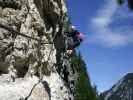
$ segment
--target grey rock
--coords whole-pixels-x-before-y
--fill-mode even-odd
[[[133,100],[133,73],[129,73],[126,75],[115,84],[112,88],[105,92],[100,95],[100,100]]]
[[[74,87],[71,81],[74,81],[75,77],[70,64],[71,59],[64,54],[67,46],[67,40],[64,35],[65,25],[68,21],[67,10],[65,3],[65,0],[0,0],[0,58],[0,100],[65,100],[73,100]],[[64,48],[64,50],[61,49]]]

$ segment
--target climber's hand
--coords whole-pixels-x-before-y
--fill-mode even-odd
[[[73,53],[73,50],[67,50],[67,54],[70,55]]]

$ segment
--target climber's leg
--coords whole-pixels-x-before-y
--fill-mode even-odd
[[[80,41],[78,40],[77,40],[73,41],[73,42],[71,45],[70,43],[67,49],[67,52],[70,56],[72,54],[74,49],[80,45]]]
[[[66,54],[71,55],[73,52],[74,46],[73,48],[74,42],[73,38],[67,38],[67,44],[66,42],[67,45],[66,50]]]

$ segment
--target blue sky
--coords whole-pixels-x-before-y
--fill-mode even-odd
[[[98,91],[103,91],[108,89],[114,84],[124,75],[129,72],[133,72],[133,27],[132,29],[133,23],[132,24],[133,18],[133,12],[130,11],[126,6],[126,4],[121,7],[117,5],[115,0],[68,0],[68,9],[69,15],[71,18],[71,22],[75,25],[78,30],[85,34],[85,39],[79,49],[81,51],[83,58],[87,64],[88,72],[92,81],[92,83],[95,83],[98,87]]]

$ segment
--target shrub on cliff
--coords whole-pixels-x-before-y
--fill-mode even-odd
[[[79,52],[79,55],[75,55],[72,59],[72,66],[74,66],[74,70],[75,69],[78,76],[75,86],[75,95],[74,97],[76,97],[73,99],[78,100],[96,100],[96,95],[93,88],[92,88],[90,80],[87,73],[86,66],[85,62],[83,61],[81,56]]]

